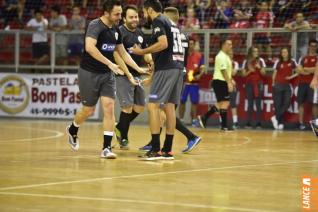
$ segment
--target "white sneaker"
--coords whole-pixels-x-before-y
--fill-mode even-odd
[[[283,124],[279,124],[278,126],[278,130],[283,130],[284,129],[284,125]]]
[[[110,150],[111,149],[105,148],[101,153],[101,158],[112,159],[116,159],[117,155]]]
[[[278,129],[278,122],[275,116],[272,116],[271,119],[274,129]]]
[[[68,136],[68,142],[71,148],[75,151],[77,151],[79,148],[79,139],[77,135],[71,135],[71,133],[69,131],[70,125],[66,127],[66,133]]]

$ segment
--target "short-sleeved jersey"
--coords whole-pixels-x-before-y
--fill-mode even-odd
[[[255,71],[250,73],[246,76],[246,83],[257,83],[261,81],[262,81],[261,69],[262,68],[266,68],[266,64],[264,60],[265,59],[259,58],[260,59],[256,60],[255,59],[250,62],[253,67],[254,67]],[[243,61],[242,69],[246,69],[248,72],[248,65],[246,60]],[[261,68],[258,68],[256,68],[256,64],[259,64]]]
[[[233,67],[231,58],[225,53],[223,51],[219,51],[215,59],[215,64],[213,76],[213,80],[220,80],[225,81],[225,78],[223,77],[222,70],[226,70],[227,75],[229,78],[230,80],[232,77],[232,73]]]
[[[104,24],[100,18],[91,21],[87,27],[85,34],[85,38],[90,37],[97,40],[96,47],[100,52],[104,56],[112,62],[115,63],[113,52],[115,51],[116,45],[122,44],[122,38],[119,28],[114,26],[110,28]],[[92,72],[103,73],[109,71],[111,71],[108,66],[100,62],[92,57],[85,49],[83,54],[80,67],[85,70]]]
[[[130,30],[126,28],[127,27],[123,25],[119,27],[120,32],[121,32],[123,44],[126,50],[131,56],[134,61],[140,66],[143,58],[143,56],[132,54],[129,48],[133,47],[136,44],[140,46],[140,48],[146,48],[146,41],[145,41],[143,32],[138,28],[134,31],[130,31]],[[127,66],[130,72],[133,76],[140,76],[140,73],[139,73],[134,69],[129,66]]]
[[[195,51],[191,53],[190,53],[187,58],[187,64],[186,69],[187,75],[186,82],[189,83],[196,83],[199,82],[192,77],[189,77],[189,75],[192,76],[194,76],[200,73],[200,68],[202,61],[202,54],[199,52]]]
[[[286,61],[279,61],[281,60],[276,61],[273,67],[273,69],[277,71],[276,74],[275,83],[286,84],[290,83],[288,82],[290,81],[285,78],[292,75],[297,65],[296,61],[293,59]]]
[[[299,60],[299,64],[303,67],[306,68],[310,68],[315,67],[318,63],[318,56],[316,55],[311,56],[307,55],[308,56],[305,56]],[[300,73],[298,77],[299,79],[299,83],[310,83],[313,77],[313,74],[306,75],[302,75]]]
[[[169,19],[165,15],[160,15],[153,20],[152,28],[152,43],[156,43],[159,37],[165,35],[167,38],[168,44],[167,48],[159,52],[153,53],[153,57],[155,64],[155,71],[160,71],[172,69],[183,69],[183,65],[179,62],[184,62],[184,50],[182,44],[181,33],[179,28]]]

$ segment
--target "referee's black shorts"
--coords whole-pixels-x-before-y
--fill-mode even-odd
[[[226,81],[218,80],[213,80],[212,83],[212,87],[214,91],[216,96],[217,102],[228,101],[230,101],[230,97],[228,89],[227,83]]]

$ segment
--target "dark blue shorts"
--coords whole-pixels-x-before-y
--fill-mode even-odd
[[[183,90],[182,89],[181,99],[181,103],[184,104],[187,100],[187,98],[190,94],[190,99],[192,104],[198,104],[199,100],[199,85],[195,84],[185,84]]]

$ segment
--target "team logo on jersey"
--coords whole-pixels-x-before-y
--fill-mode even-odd
[[[111,52],[115,50],[115,44],[109,44],[105,43],[107,44],[103,44],[101,48],[102,48],[102,51],[107,51],[105,52],[110,51]]]
[[[142,36],[138,36],[138,41],[141,43],[143,43],[143,37]]]
[[[115,38],[117,42],[118,39],[118,32],[115,32]]]
[[[154,34],[157,34],[155,33],[160,32],[160,28],[159,27],[155,27],[157,28],[154,28]]]

